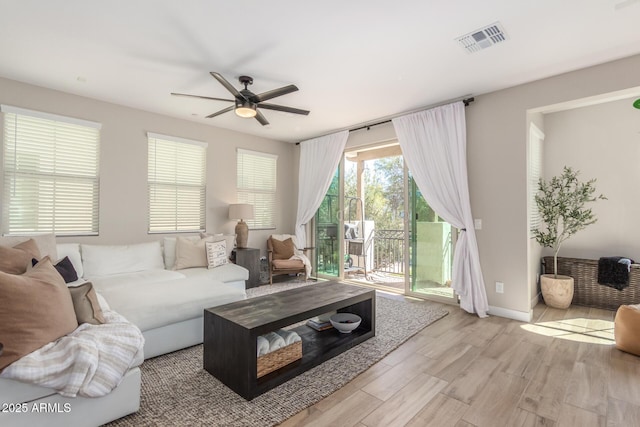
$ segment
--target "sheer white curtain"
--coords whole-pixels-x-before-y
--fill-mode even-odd
[[[344,151],[349,131],[342,131],[337,133],[301,142],[299,170],[298,205],[296,219],[295,233],[300,248],[306,247],[306,230],[305,225],[312,219],[320,205],[330,185]]]
[[[466,130],[464,104],[461,102],[451,104],[397,118],[392,120],[407,165],[417,185],[431,208],[441,217],[455,227],[463,230],[457,242],[453,260],[452,287],[461,297],[461,308],[470,313],[477,313],[479,317],[486,317],[489,309],[480,263],[469,197],[466,156]]]

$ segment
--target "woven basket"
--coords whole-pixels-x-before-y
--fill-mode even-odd
[[[617,310],[620,305],[640,303],[640,268],[633,265],[629,274],[629,286],[622,290],[599,284],[597,280],[598,276],[598,260],[567,258],[558,257],[558,274],[574,277],[574,295],[571,304],[613,310]],[[553,257],[544,257],[542,261],[545,274],[554,274],[554,266]]]
[[[302,341],[298,341],[294,343],[272,352],[266,354],[257,358],[257,378],[260,378],[284,366],[302,358]]]

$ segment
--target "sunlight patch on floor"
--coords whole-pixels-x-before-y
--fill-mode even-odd
[[[611,345],[615,343],[614,334],[614,323],[611,321],[598,319],[576,318],[551,321],[546,321],[529,324],[522,324],[521,328],[530,332],[546,336],[575,341],[605,345]]]

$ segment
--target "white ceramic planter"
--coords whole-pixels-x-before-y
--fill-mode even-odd
[[[571,304],[574,292],[574,278],[567,276],[559,275],[555,278],[553,274],[545,274],[541,276],[541,289],[544,300],[547,306],[562,309],[568,308]]]

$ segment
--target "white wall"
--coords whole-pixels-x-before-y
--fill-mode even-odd
[[[515,312],[526,313],[530,312],[530,299],[533,294],[529,274],[527,215],[526,209],[527,203],[526,142],[528,131],[527,111],[559,103],[640,86],[640,56],[635,56],[495,92],[476,96],[475,102],[466,109],[467,124],[469,180],[473,217],[483,219],[483,229],[477,232],[482,267],[490,305]],[[504,282],[504,294],[496,294],[495,281]],[[548,139],[549,127],[545,122],[545,133]],[[613,169],[608,174],[616,174]]]
[[[632,108],[634,98],[574,109],[545,115],[546,138],[545,143],[545,179],[561,174],[565,165],[579,170],[581,179],[586,180],[596,178],[596,194],[603,193],[608,199],[591,205],[599,221],[566,240],[559,256],[596,259],[602,256],[628,256],[640,262],[640,196],[640,110]]]
[[[530,122],[534,122],[549,137],[548,123],[540,112],[551,105],[597,96],[640,86],[640,56],[635,56],[503,90],[475,96],[475,102],[465,109],[467,124],[467,160],[472,212],[474,217],[483,220],[483,229],[476,231],[483,274],[490,306],[498,309],[501,314],[519,318],[528,318],[537,295],[536,275],[539,271],[540,247],[529,239],[527,209],[527,142]],[[390,123],[351,133],[346,148],[353,148],[396,138],[391,122]],[[504,282],[504,294],[495,293],[495,281]],[[610,168],[608,174],[615,174],[618,168]],[[627,255],[632,256],[638,251],[629,249]],[[634,188],[632,183],[628,188],[631,197]],[[592,126],[598,126],[600,122],[593,119]],[[565,254],[578,253],[568,250]]]
[[[526,153],[529,117],[526,112],[550,105],[640,86],[640,55],[475,97],[476,101],[466,109],[467,125],[469,183],[473,216],[483,220],[483,229],[476,231],[481,262],[490,305],[517,313],[529,313],[533,290],[530,281],[530,246],[527,227],[527,188]],[[103,122],[102,142],[101,235],[94,240],[104,243],[123,243],[153,239],[146,232],[146,130],[209,142],[208,167],[208,208],[207,227],[209,231],[232,231],[234,223],[226,219],[226,204],[234,202],[235,146],[280,154],[278,172],[278,232],[291,232],[294,225],[297,188],[297,151],[295,146],[149,113],[6,80],[0,78],[0,102],[33,109]],[[395,138],[391,123],[351,133],[347,146],[352,147]],[[262,247],[268,233],[251,232],[249,246]],[[504,294],[495,293],[495,281],[505,282]],[[634,183],[629,183],[629,197],[633,196]],[[637,252],[629,247],[627,255],[634,257]],[[618,173],[616,169],[607,170],[608,175]],[[549,124],[544,123],[545,133],[549,133]],[[616,236],[609,241],[618,244]]]
[[[543,254],[541,246],[533,239],[529,238],[528,249],[528,280],[530,292],[530,307],[533,308],[539,301],[539,274],[541,273],[540,260]],[[528,116],[529,123],[527,127],[529,130],[533,126],[544,135],[545,129],[544,115],[541,113],[530,113]],[[527,136],[528,140],[528,144],[531,144],[531,131],[528,131]],[[531,164],[528,158],[530,151],[528,148],[527,153],[527,165]],[[531,211],[532,207],[528,205],[527,208],[527,212]],[[544,169],[544,160],[543,162],[543,171]]]
[[[278,154],[276,220],[277,230],[250,230],[248,245],[266,250],[266,239],[270,233],[288,233],[293,232],[297,192],[297,164],[294,160],[295,149],[293,144],[261,138],[245,134],[160,115],[0,78],[0,103],[102,123],[100,157],[100,236],[65,238],[60,240],[105,244],[125,244],[159,239],[159,235],[149,235],[147,220],[147,131],[207,142],[207,232],[233,233],[235,222],[227,218],[228,204],[236,202],[236,147]],[[246,126],[256,126],[252,121],[247,121]]]

